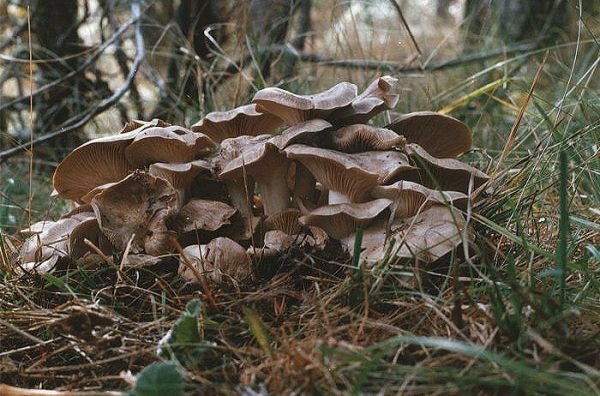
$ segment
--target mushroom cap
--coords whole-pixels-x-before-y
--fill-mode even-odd
[[[197,133],[178,126],[170,126],[165,128],[155,127],[146,129],[138,133],[134,139],[125,149],[125,155],[128,161],[136,168],[141,168],[155,162],[172,163],[182,163],[191,161],[206,153],[209,150],[215,147],[215,143],[207,136],[201,133]]]
[[[414,217],[406,219],[398,219],[393,222],[388,236],[387,224],[383,221],[363,230],[361,259],[371,263],[381,261],[389,251],[391,258],[416,259],[430,264],[452,251],[462,243],[464,230],[466,225],[463,215],[455,208],[439,205],[435,205],[420,212]],[[354,251],[355,234],[351,234],[343,240],[351,252]],[[390,248],[390,240],[394,240],[394,245]]]
[[[333,149],[348,153],[353,153],[369,151],[377,151],[390,150],[395,147],[399,147],[403,148],[406,142],[403,136],[400,136],[393,131],[388,129],[375,127],[363,124],[356,124],[343,127],[329,133]]]
[[[124,153],[126,148],[138,133],[138,129],[126,133],[94,139],[78,147],[66,156],[56,169],[53,176],[53,184],[59,197],[79,201],[83,196],[96,187],[107,183],[119,181],[129,174],[134,168],[127,160]]]
[[[312,140],[313,137],[321,135],[322,132],[332,127],[332,124],[327,121],[320,119],[313,119],[297,124],[286,129],[279,135],[272,138],[270,141],[282,150],[289,145],[297,143],[307,143],[306,140]]]
[[[489,179],[485,173],[458,160],[450,158],[437,158],[432,156],[423,148],[416,144],[412,143],[407,145],[407,151],[418,167],[416,170],[410,170],[402,175],[403,180],[411,181],[419,183],[427,187],[437,189],[444,191],[457,191],[468,194],[470,181],[473,177],[473,191],[479,187]]]
[[[284,121],[272,114],[257,112],[255,104],[250,104],[227,111],[219,112],[212,112],[208,114],[201,120],[191,127],[192,131],[204,133],[214,141],[218,143],[226,139],[246,135],[255,136],[263,134],[273,134]]]
[[[74,259],[80,258],[86,253],[90,251],[90,247],[85,242],[85,238],[93,243],[105,254],[110,255],[112,251],[112,247],[110,243],[101,231],[97,221],[92,211],[90,217],[82,221],[74,227],[69,237],[69,246],[70,256]]]
[[[312,226],[318,226],[327,232],[327,234],[337,239],[341,239],[352,233],[358,228],[364,228],[374,219],[392,204],[391,200],[383,198],[363,203],[346,203],[323,206],[313,210],[309,214],[302,216],[299,220],[301,224]]]
[[[395,85],[398,80],[390,76],[382,76],[370,83],[368,87],[347,106],[334,112],[331,117],[332,121],[336,126],[365,123],[380,112],[395,108],[400,96],[392,92]]]
[[[122,129],[119,133],[126,133],[137,129],[141,130],[153,127],[161,127],[161,128],[170,126],[172,125],[160,119],[156,118],[150,121],[136,120],[130,120],[126,122]]]
[[[266,178],[269,178],[268,174],[284,164],[286,160],[286,156],[281,152],[276,145],[266,140],[263,144],[253,146],[246,150],[242,150],[240,155],[228,162],[223,168],[219,174],[219,178],[223,180],[228,180],[241,179],[244,172],[255,178],[260,174],[264,173]]]
[[[135,233],[131,248],[131,253],[138,253],[144,250],[149,254],[158,255],[170,252],[171,237],[175,234],[167,229],[166,224],[167,217],[173,214],[176,207],[177,195],[173,187],[165,180],[141,171],[136,171],[129,176],[95,196],[91,202],[95,214],[102,231],[116,249],[123,251],[130,240]]]
[[[181,208],[179,215],[183,221],[182,232],[188,232],[198,230],[215,231],[225,225],[232,224],[230,220],[237,210],[223,202],[200,199],[192,199]]]
[[[167,180],[175,189],[179,189],[187,187],[199,175],[204,172],[210,172],[211,168],[209,162],[202,160],[194,160],[194,161],[183,163],[155,163],[150,165],[149,170],[149,174]]]
[[[196,268],[202,273],[214,281],[220,283],[227,279],[236,282],[242,281],[251,277],[252,273],[252,267],[250,258],[243,247],[236,242],[228,238],[222,237],[218,237],[209,242],[207,245],[192,245],[184,248],[183,252]],[[197,280],[193,272],[188,268],[182,264],[179,269],[180,276],[189,281],[196,282]]]
[[[29,228],[21,231],[22,233],[30,235],[21,246],[19,252],[20,260],[25,263],[44,263],[40,267],[32,265],[28,265],[28,267],[34,267],[39,271],[44,272],[52,268],[58,259],[69,256],[69,237],[77,226],[82,222],[93,217],[93,213],[89,212],[81,212],[70,217],[62,218],[56,221],[43,221],[32,224]]]
[[[351,154],[347,154],[336,151],[296,144],[288,147],[284,150],[288,157],[302,163],[326,189],[343,193],[349,197],[352,202],[363,202],[368,200],[371,188],[375,186],[392,180],[397,174],[414,169],[409,163],[407,156],[399,151],[375,151]]]
[[[342,82],[323,92],[312,95],[298,95],[279,88],[271,87],[260,90],[254,96],[253,101],[257,106],[257,110],[275,115],[283,120],[290,126],[315,118],[327,118],[334,110],[349,105],[356,96],[357,90],[356,85],[346,82]]]
[[[401,180],[390,185],[377,186],[373,188],[371,195],[374,198],[385,198],[393,200],[395,204],[392,207],[396,206],[395,213],[395,218],[405,218],[414,216],[418,211],[435,204],[443,204],[447,203],[460,208],[466,208],[468,196],[460,192],[454,191],[441,191],[430,189],[419,184],[409,181]]]
[[[406,114],[394,120],[386,127],[405,137],[408,143],[416,143],[425,149],[430,155],[440,158],[455,158],[459,155],[471,149],[472,141],[472,133],[468,126],[453,117],[429,111],[421,111]]]

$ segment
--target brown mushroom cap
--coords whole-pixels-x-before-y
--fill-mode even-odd
[[[347,106],[334,112],[331,117],[332,121],[336,126],[365,123],[380,112],[394,108],[398,102],[399,96],[392,92],[393,88],[398,80],[390,76],[382,76],[373,81],[368,87]]]
[[[347,154],[332,150],[318,148],[296,144],[288,147],[284,150],[289,158],[299,161],[308,169],[322,185],[331,191],[338,192],[348,197],[351,202],[363,202],[369,199],[370,191],[374,186],[385,183],[393,179],[397,174],[413,169],[404,153],[396,151],[375,151],[351,154]]]
[[[324,131],[332,127],[330,122],[320,119],[312,119],[305,122],[289,127],[280,134],[272,138],[271,142],[277,146],[281,150],[292,144],[299,143],[304,143],[312,137],[320,135]]]
[[[253,101],[257,106],[257,110],[272,114],[282,119],[290,126],[298,124],[311,119],[317,118],[326,119],[334,110],[349,105],[356,96],[357,90],[355,85],[347,82],[342,82],[323,92],[312,95],[298,95],[279,88],[271,87],[260,90],[254,96]]]
[[[193,132],[202,132],[218,143],[226,139],[246,135],[255,136],[263,134],[272,134],[284,122],[273,114],[257,112],[255,104],[249,104],[232,110],[221,112],[213,112],[208,114],[191,128]]]
[[[209,150],[215,147],[215,143],[207,136],[201,133],[196,133],[181,127],[175,126],[170,126],[163,128],[155,127],[146,129],[140,132],[134,139],[125,149],[125,155],[128,161],[136,168],[141,168],[155,162],[172,163],[182,163],[191,161],[206,153]]]
[[[408,143],[415,143],[421,146],[431,155],[438,158],[455,158],[459,155],[471,149],[472,141],[472,135],[469,127],[460,121],[450,116],[428,111],[420,111],[406,114],[394,120],[386,127],[405,137]]]
[[[386,221],[381,221],[363,231],[361,259],[373,264],[383,259],[389,251],[391,257],[410,259],[415,259],[428,263],[434,262],[443,256],[449,253],[462,243],[464,230],[466,226],[464,218],[457,209],[440,205],[435,205],[421,212],[414,217],[406,219],[398,219],[392,223],[389,236]],[[354,251],[355,234],[347,236],[343,241],[349,248],[350,252]],[[394,245],[390,247],[391,239],[395,240]]]
[[[358,228],[364,228],[376,217],[392,204],[392,201],[388,199],[378,199],[363,203],[349,203],[337,204],[320,207],[299,218],[300,223],[312,226],[317,226],[325,230],[327,234],[337,239],[341,239],[352,233]]]
[[[108,188],[94,197],[91,203],[100,227],[103,232],[116,249],[123,251],[130,240],[135,233],[130,251],[135,254],[144,250],[149,254],[160,255],[169,252],[171,247],[171,237],[175,234],[167,229],[165,222],[168,217],[175,212],[177,196],[172,186],[165,180],[140,171],[136,171],[118,183]]]
[[[458,160],[449,158],[440,159],[432,156],[424,149],[416,144],[412,143],[407,145],[407,151],[419,168],[415,170],[410,170],[402,175],[402,179],[419,183],[427,187],[445,191],[457,191],[468,194],[471,177],[473,180],[473,190],[479,187],[489,179],[485,173]]]
[[[371,194],[373,198],[386,198],[394,201],[395,211],[395,218],[405,218],[414,216],[417,212],[435,204],[443,204],[447,203],[460,208],[466,208],[468,196],[462,193],[455,191],[439,191],[427,188],[417,183],[402,180],[392,184],[374,187]]]
[[[219,175],[219,178],[223,180],[239,180],[243,178],[244,171],[248,175],[253,177],[259,186],[263,204],[266,215],[271,215],[279,212],[287,208],[290,203],[290,192],[287,186],[287,171],[289,162],[284,154],[280,152],[276,145],[266,141],[264,144],[254,147],[250,150],[243,150],[240,156],[227,163]]]
[[[83,220],[78,225],[74,227],[69,237],[69,250],[71,258],[76,259],[81,257],[92,249],[85,243],[85,238],[96,245],[104,254],[109,255],[111,254],[113,249],[111,244],[101,231],[97,221],[92,211],[89,218]]]
[[[390,150],[395,147],[405,148],[405,140],[403,136],[400,136],[393,131],[388,129],[375,127],[363,124],[356,124],[340,128],[329,133],[329,135],[333,149],[348,153],[353,153],[369,151],[377,151]]]
[[[251,278],[252,270],[250,258],[243,247],[231,239],[222,237],[218,237],[209,242],[207,245],[193,245],[186,247],[183,251],[186,256],[199,271],[214,281],[220,283],[226,279],[231,280],[235,283]],[[189,281],[196,282],[197,279],[192,271],[182,264],[179,269],[180,276]]]
[[[181,208],[179,215],[183,222],[182,232],[188,232],[198,230],[215,231],[223,226],[231,223],[230,219],[237,213],[235,209],[223,202],[200,199],[192,199]]]
[[[77,201],[83,196],[96,187],[107,183],[119,181],[129,174],[134,168],[127,160],[124,153],[126,148],[138,133],[138,129],[127,133],[94,139],[80,146],[67,155],[55,170],[53,177],[53,184],[60,197]]]

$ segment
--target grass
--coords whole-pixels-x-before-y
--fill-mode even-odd
[[[600,86],[596,71],[599,57],[598,32],[582,29],[579,35],[547,48],[448,70],[401,77],[403,97],[397,112],[428,109],[441,110],[465,120],[473,129],[476,148],[462,159],[494,174],[481,202],[467,214],[475,236],[471,244],[439,264],[426,268],[409,262],[395,266],[386,261],[369,269],[358,261],[344,262],[332,257],[313,257],[291,250],[271,275],[235,291],[214,286],[219,309],[210,309],[202,300],[201,288],[184,284],[174,273],[176,258],[154,267],[116,267],[91,259],[60,273],[41,275],[20,271],[12,255],[23,239],[16,231],[27,226],[27,204],[31,196],[34,220],[55,218],[67,210],[67,203],[50,198],[49,164],[36,163],[32,192],[28,188],[28,158],[14,158],[0,168],[0,383],[29,388],[93,390],[131,390],[134,376],[149,367],[136,384],[137,393],[154,386],[153,378],[167,377],[174,395],[184,390],[194,393],[351,394],[510,394],[587,395],[600,394],[600,171]],[[316,91],[344,78],[363,85],[378,73],[302,63],[290,87],[305,92]],[[371,57],[398,61],[401,54],[358,43],[355,34],[347,30],[334,41],[341,57]],[[314,50],[327,49],[323,29],[341,10],[324,6],[315,27]],[[236,92],[248,92],[249,80],[229,81],[236,88],[214,94],[215,105],[227,107]],[[510,145],[505,144],[521,108],[523,115]],[[542,70],[528,105],[524,106],[537,70]],[[443,40],[421,43],[426,54]],[[583,15],[587,27],[599,16]],[[376,120],[382,125],[393,113]],[[171,363],[149,366],[154,362],[167,360]]]

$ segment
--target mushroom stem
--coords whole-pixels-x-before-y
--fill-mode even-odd
[[[287,186],[287,171],[289,163],[285,162],[277,166],[273,167],[272,172],[264,177],[256,175],[254,176],[260,189],[260,195],[262,199],[265,215],[268,216],[278,213],[289,207],[291,194]]]
[[[337,191],[329,190],[328,197],[328,203],[329,205],[345,203],[350,203],[351,199],[346,195],[342,193]]]
[[[310,205],[314,204],[314,198],[316,186],[315,187],[316,180],[310,171],[303,165],[299,162],[296,162],[296,175],[295,179],[293,196],[295,202],[299,199],[306,202]]]
[[[247,195],[243,180],[228,180],[224,182],[226,186],[232,205],[239,211],[241,216],[245,219],[250,219],[253,215],[251,203],[253,191],[253,182],[250,178],[248,181],[248,197]]]

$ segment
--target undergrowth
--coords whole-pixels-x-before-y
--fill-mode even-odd
[[[383,262],[368,269],[363,263],[325,260],[290,251],[265,277],[236,291],[213,285],[219,309],[209,309],[199,288],[185,283],[176,275],[176,256],[156,266],[134,267],[90,261],[53,274],[23,273],[12,255],[23,239],[17,231],[27,226],[30,195],[33,220],[54,219],[68,209],[64,202],[50,198],[49,164],[36,163],[31,193],[24,181],[29,179],[27,157],[15,158],[2,165],[0,195],[0,383],[30,388],[96,390],[132,390],[130,394],[192,393],[243,394],[364,394],[520,394],[581,395],[600,394],[600,81],[597,76],[600,53],[597,33],[580,26],[579,37],[556,45],[452,69],[399,76],[406,92],[397,112],[428,109],[441,110],[464,120],[474,131],[475,149],[462,158],[492,175],[480,201],[466,213],[475,237],[454,254],[430,268],[411,262],[398,266]],[[377,72],[339,70],[327,65],[301,64],[292,85],[302,92],[314,92],[331,84],[329,80],[346,78],[364,86]],[[372,56],[353,46],[356,58]]]

